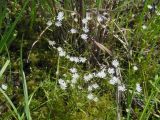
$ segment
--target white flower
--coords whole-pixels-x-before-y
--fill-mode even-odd
[[[97,20],[99,23],[103,21],[105,19],[101,16],[103,15],[98,15],[97,18]]]
[[[67,55],[66,58],[70,60],[71,62],[80,63],[84,63],[87,59],[83,57],[75,57]]]
[[[140,93],[142,90],[142,89],[139,83],[137,83],[136,86],[136,91]]]
[[[146,30],[144,29],[147,29],[147,26],[145,25],[143,25],[142,28],[142,29]]]
[[[82,34],[81,37],[83,40],[87,40],[88,39],[88,35],[86,34]]]
[[[83,63],[85,63],[85,62],[87,59],[83,57],[79,57],[79,61]]]
[[[91,85],[93,86],[92,87],[95,89],[96,89],[100,86],[96,83]]]
[[[64,51],[60,51],[59,54],[59,56],[64,57],[62,56],[66,56],[66,52]]]
[[[55,41],[48,40],[50,41],[48,41],[49,45],[51,45],[52,46],[56,44]]]
[[[73,19],[75,20],[73,21],[78,22],[78,19],[76,18]]]
[[[78,79],[79,77],[80,76],[76,73],[75,72],[72,76],[73,79]]]
[[[69,59],[72,63],[74,61],[74,57],[70,57]]]
[[[116,82],[112,79],[109,81],[110,84],[115,85]]]
[[[94,87],[95,90],[96,89],[100,86],[96,83],[88,86],[88,91],[92,91]]]
[[[60,85],[61,89],[65,90],[67,86],[66,82],[64,80],[60,79],[58,81]]]
[[[85,24],[89,23],[88,22],[88,21],[85,17],[83,20],[82,18],[82,23]]]
[[[88,86],[88,91],[92,91],[93,89],[93,87],[92,86]]]
[[[138,70],[138,67],[137,66],[133,66],[133,70],[136,71]]]
[[[99,101],[98,100],[97,96],[96,98],[92,93],[89,93],[87,96],[87,97],[89,100],[93,100],[95,102]]]
[[[89,93],[87,97],[89,100],[93,100],[94,99],[94,95],[91,93],[90,94]]]
[[[64,18],[64,12],[59,12],[57,18],[58,21],[62,21]]]
[[[70,56],[68,55],[65,56],[67,57],[65,58],[70,59]]]
[[[106,76],[106,74],[104,70],[101,71],[96,74],[96,77],[103,78],[107,77]]]
[[[107,12],[103,12],[103,15],[107,15],[108,13]]]
[[[66,56],[66,52],[60,47],[57,48],[57,49],[59,53],[59,56],[63,57],[61,56]]]
[[[87,12],[86,13],[86,18],[87,20],[91,20],[92,18],[91,17],[91,13]]]
[[[77,83],[77,79],[74,79],[74,77],[71,81],[72,85],[73,84]]]
[[[89,31],[89,30],[86,26],[81,29],[86,33],[90,32]]]
[[[113,60],[112,63],[112,64],[114,67],[118,67],[119,66],[119,62],[117,60]]]
[[[77,57],[73,57],[73,61],[76,63],[80,62],[79,61],[79,58]]]
[[[132,18],[136,17],[135,16],[135,14],[132,14]]]
[[[59,56],[64,57],[62,56],[66,56],[66,52],[60,47],[57,48],[57,49],[59,53]]]
[[[92,79],[93,77],[93,75],[91,74],[87,74],[89,75],[84,75],[84,79],[86,82]]]
[[[118,85],[118,90],[121,91],[125,91],[126,89],[124,85],[120,85],[119,87]]]
[[[152,9],[153,7],[151,5],[147,5],[148,9]]]
[[[129,112],[129,109],[126,109],[126,112]]]
[[[98,100],[97,96],[96,98],[95,96],[93,99],[94,102],[97,102]]]
[[[110,74],[114,74],[115,73],[114,68],[108,68],[108,73]]]
[[[62,26],[62,23],[60,21],[56,21],[58,22],[55,22],[55,25],[58,27]]]
[[[48,25],[46,26],[51,26],[52,25],[52,21],[50,19],[46,24]]]
[[[75,68],[71,68],[70,71],[72,73],[77,73],[77,69]]]
[[[64,50],[60,47],[57,48],[57,49],[59,52]]]
[[[109,81],[110,84],[115,85],[117,82],[118,84],[119,79],[118,78],[114,76],[115,77],[111,77],[113,78]]]
[[[7,90],[8,86],[6,84],[2,84],[1,87],[3,90]]]
[[[70,31],[72,34],[77,33],[77,30],[72,28]]]

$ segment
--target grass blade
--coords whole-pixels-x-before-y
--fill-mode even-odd
[[[21,65],[21,72],[20,70],[23,84],[23,88],[25,103],[25,112],[27,119],[27,120],[31,120],[30,110],[29,107],[29,103],[28,92],[26,80],[24,70],[23,72],[23,67],[22,54],[22,44],[21,46],[20,55],[21,61],[20,65],[21,63],[20,67]]]
[[[6,69],[10,62],[10,60],[7,60],[2,68],[0,72],[0,78],[1,78]]]
[[[27,7],[29,0],[27,0],[24,4],[24,5],[18,16],[17,18],[16,16],[16,19],[13,24],[8,28],[10,29],[7,29],[2,37],[1,41],[0,42],[0,54],[2,52],[3,48],[4,47],[6,43],[10,41],[9,39],[14,31],[14,29],[16,26],[16,25],[22,16],[24,11],[25,11],[26,6]]]
[[[7,100],[13,109],[13,110],[17,116],[18,118],[18,120],[21,120],[20,115],[19,116],[18,112],[16,108],[10,99],[4,91],[0,88],[0,91]],[[0,78],[1,78],[6,69],[10,62],[10,60],[7,60],[2,68],[0,72]]]

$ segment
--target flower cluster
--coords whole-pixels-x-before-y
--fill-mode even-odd
[[[72,62],[79,63],[85,63],[87,59],[84,57],[77,57],[68,55],[65,50],[61,47],[58,47],[56,48],[60,57],[64,57],[70,61]],[[53,46],[51,47],[55,48],[54,45],[56,44],[55,41],[53,41],[49,40],[48,42],[50,46]]]
[[[69,75],[70,77],[67,76],[66,79],[59,79],[58,82],[62,90],[65,90],[71,86],[73,88],[71,89],[77,88],[82,90],[83,89],[87,90],[87,98],[96,102],[98,101],[98,99],[95,94],[94,92],[100,87],[98,82],[95,82],[95,80],[100,79],[108,79],[108,75],[109,77],[109,81],[107,82],[111,85],[116,85],[118,90],[118,91],[122,91],[122,92],[126,90],[126,87],[122,80],[120,72],[120,65],[118,60],[116,59],[112,61],[112,65],[107,69],[106,70],[106,66],[98,71],[89,73],[80,74],[76,68],[74,67],[69,69],[70,74]],[[85,63],[87,59],[85,57],[81,57],[71,56],[61,47],[57,47],[56,49],[54,46],[56,44],[55,41],[50,41],[49,39],[49,45],[55,48],[58,52],[59,56],[62,57],[63,57],[68,60],[75,63]],[[88,11],[86,14],[86,17],[82,19],[82,33],[80,36],[82,39],[86,41],[88,38],[89,26],[89,22],[92,18],[90,13]],[[107,18],[104,16],[108,13],[104,13],[102,14],[98,14],[97,17],[97,22],[96,20],[97,25],[103,25],[104,22]],[[63,12],[59,12],[56,18],[57,22],[56,20],[55,25],[59,27],[60,26],[62,25],[62,21],[64,18],[64,14]],[[78,33],[79,30],[75,29],[76,28],[71,28],[69,31],[69,33],[73,34]],[[139,94],[140,93],[142,89],[138,83],[136,85],[136,90]],[[137,72],[138,68],[137,66],[133,66],[133,70]],[[147,29],[147,26],[143,25],[142,28],[143,29]],[[47,24],[49,26],[52,24],[49,20]],[[75,12],[70,15],[75,16],[76,14]],[[74,18],[75,22],[79,20],[77,19],[76,21]],[[149,9],[152,7],[148,6]],[[85,88],[84,86],[85,83]]]
[[[82,89],[80,90],[84,89],[82,90],[86,89],[82,87],[80,87],[84,85],[83,84],[84,83],[86,83],[87,81],[88,87],[86,88],[87,89],[88,93],[87,98],[90,100],[92,100],[96,102],[98,101],[98,97],[95,96],[97,95],[92,95],[95,93],[92,93],[100,87],[96,82],[94,82],[90,80],[94,78],[94,77],[98,78],[102,78],[99,74],[103,71],[104,73],[104,70],[100,70],[99,72],[95,73],[84,74],[83,76],[84,77],[79,77],[81,76],[78,72],[77,68],[73,67],[69,69],[70,75],[71,73],[71,78],[65,81],[66,80],[60,79],[58,80],[60,88],[63,90],[64,90],[68,87],[70,86],[74,89],[75,88]],[[68,78],[66,74],[65,75],[66,79]],[[83,78],[84,81],[82,81],[81,80],[81,78]],[[80,80],[81,82],[79,82],[77,81]],[[78,83],[79,83],[78,85],[77,83]],[[80,84],[80,83],[82,83],[82,84]]]
[[[126,89],[124,84],[120,85],[118,87],[119,92],[120,91],[125,91]]]
[[[86,12],[86,14],[85,18],[82,19],[82,29],[83,33],[79,36],[84,40],[87,41],[88,37],[88,34],[86,34],[90,31],[89,28],[89,21],[92,20],[93,16],[90,12]],[[56,18],[56,22],[55,23],[56,26],[59,27],[62,25],[62,21],[64,18],[64,12],[60,11],[62,12],[59,12]],[[97,18],[97,25],[102,24],[103,21],[107,19],[105,16],[107,13],[105,12],[101,15],[102,14],[98,14],[96,18]],[[73,12],[72,11],[71,16],[75,18],[73,18],[75,22],[78,22],[78,20],[76,16],[77,16],[76,12],[77,11]],[[74,28],[72,28],[68,31],[73,34],[78,33],[78,30]],[[49,25],[51,22],[48,22]],[[101,25],[104,26],[106,25]]]
[[[59,55],[59,56],[64,57],[62,56],[66,56],[66,52],[60,47],[57,48]]]
[[[108,68],[108,72],[111,78],[109,81],[110,84],[112,85],[116,85],[117,83],[118,87],[118,90],[121,91],[125,91],[126,89],[124,84],[122,83],[121,82],[119,76],[120,72],[119,74],[119,64],[118,59],[117,61],[116,59],[112,61],[112,65],[113,67]]]
[[[97,83],[93,83],[95,84],[92,84],[88,86],[88,90],[89,92],[100,87],[99,86]]]
[[[71,80],[72,86],[77,83],[77,81],[79,77],[78,73],[73,73],[72,75],[72,79]]]
[[[59,27],[62,25],[62,21],[64,18],[64,12],[59,12],[56,19],[58,20],[55,22],[55,24],[58,28]]]
[[[95,76],[99,78],[105,78],[107,74],[106,73],[106,69],[103,69],[97,73],[96,74]]]
[[[79,63],[85,63],[87,59],[84,57],[78,57],[67,55],[66,58],[72,62]]]
[[[113,85],[116,85],[114,84],[118,83],[119,79],[118,77],[114,76],[110,79],[109,83]]]
[[[87,59],[84,57],[76,57],[65,54],[67,53],[60,47],[57,48],[59,55],[59,56],[63,57],[67,57],[65,58],[72,62],[79,63],[85,63]]]
[[[83,79],[84,79],[85,82],[87,82],[91,80],[94,76],[91,72],[90,74],[84,75]]]
[[[85,63],[87,59],[84,57],[77,57],[71,56],[66,54],[66,51],[63,50],[62,47],[58,47],[57,50],[59,54],[59,56],[64,57],[70,61],[72,62],[79,63]]]
[[[57,42],[53,41],[49,40],[48,42],[50,46],[54,46],[56,43]]]
[[[71,87],[75,87],[75,83],[76,85],[78,78],[79,80],[79,74],[77,73],[77,69],[75,68],[71,68],[70,70],[71,76],[72,74],[71,80],[66,80],[66,81],[62,79],[59,79],[58,81],[61,89],[64,90],[67,88],[67,84],[71,83],[70,84]],[[67,77],[66,73],[64,76],[65,77]]]
[[[88,11],[86,14],[86,17],[82,19],[83,27],[82,29],[84,33],[82,35],[81,33],[81,38],[86,41],[88,39],[88,35],[87,34],[89,31],[88,24],[89,20],[93,19],[91,17],[91,15]]]
[[[99,90],[100,86],[99,87],[99,83],[96,82],[95,79],[107,79],[109,74],[110,78],[111,79],[107,82],[112,85],[116,85],[118,90],[123,92],[127,90],[126,89],[125,85],[120,79],[120,73],[118,73],[119,67],[120,66],[118,60],[113,60],[112,63],[112,67],[110,67],[107,69],[103,65],[103,69],[101,66],[101,69],[99,71],[85,74],[79,74],[77,68],[73,67],[69,69],[70,74],[71,76],[69,80],[67,80],[59,79],[58,81],[61,89],[64,90],[70,86],[73,88],[71,89],[77,88],[81,90],[86,90],[87,92],[87,99],[92,101],[96,102],[98,101],[98,97],[95,95],[95,91]],[[136,86],[136,90],[139,94],[140,93],[142,89],[140,85],[140,84],[137,83]],[[63,53],[65,51],[61,48],[58,48],[58,51]],[[134,66],[133,69],[135,70],[139,69],[138,68]],[[85,83],[85,87],[83,86]],[[70,60],[73,61],[75,60]],[[77,59],[76,61],[78,61]],[[66,78],[68,79],[68,77]]]
[[[60,86],[61,89],[65,90],[67,88],[67,84],[71,83],[70,84],[70,86],[73,88],[75,88],[76,86],[75,86],[78,80],[81,80],[79,79],[83,78],[83,82],[88,84],[88,85],[87,89],[88,93],[87,97],[89,100],[98,101],[98,98],[91,92],[94,92],[100,86],[94,81],[91,80],[94,79],[105,79],[107,76],[107,72],[110,77],[109,83],[112,85],[117,85],[119,91],[124,91],[126,90],[125,83],[124,85],[120,79],[119,67],[119,61],[115,59],[115,60],[112,61],[112,67],[109,67],[107,70],[105,66],[102,66],[100,70],[96,72],[84,74],[85,75],[80,75],[75,67],[69,69],[71,75],[71,79],[66,81],[62,79],[59,79],[58,82]],[[74,57],[67,54],[62,47],[58,47],[56,48],[58,52],[60,57],[64,57],[70,61],[73,62],[78,63],[82,63],[86,62],[87,59],[83,57]],[[138,93],[140,93],[142,89],[139,84],[136,84],[136,89]],[[54,46],[55,44],[55,42],[53,41],[49,41],[49,45]],[[133,66],[133,70],[135,71],[138,70],[137,66]],[[81,89],[85,89],[84,88],[77,84],[77,87],[77,88]]]

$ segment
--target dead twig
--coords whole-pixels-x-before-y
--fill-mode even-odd
[[[27,64],[29,61],[30,55],[34,46],[35,46],[35,44],[39,42],[43,34],[48,30],[51,25],[48,25],[40,34],[37,39],[32,45],[29,51],[28,57],[27,60]]]
[[[122,109],[121,105],[122,97],[122,92],[118,90],[120,89],[118,88],[122,83],[122,77],[119,66],[117,69],[116,67],[116,75],[119,79],[117,86],[117,92],[116,90],[117,94],[116,92],[117,97],[116,95],[117,107],[117,120],[121,120]]]
[[[104,52],[106,52],[111,56],[112,56],[112,52],[106,47],[100,43],[92,39],[93,43]]]

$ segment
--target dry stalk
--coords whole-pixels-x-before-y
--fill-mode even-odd
[[[121,120],[121,116],[122,110],[121,105],[122,97],[122,93],[123,92],[119,91],[118,86],[120,86],[122,83],[122,78],[119,66],[117,69],[116,67],[116,75],[119,79],[119,81],[117,85],[116,97],[117,105],[117,120]]]
[[[106,52],[111,56],[112,56],[112,52],[106,47],[100,43],[92,39],[93,43],[100,49],[104,52]]]
[[[43,34],[48,30],[51,25],[50,25],[46,27],[40,34],[37,39],[32,45],[29,51],[28,58],[27,57],[27,62],[29,62],[30,55],[34,46],[35,46],[35,44],[39,42]]]

